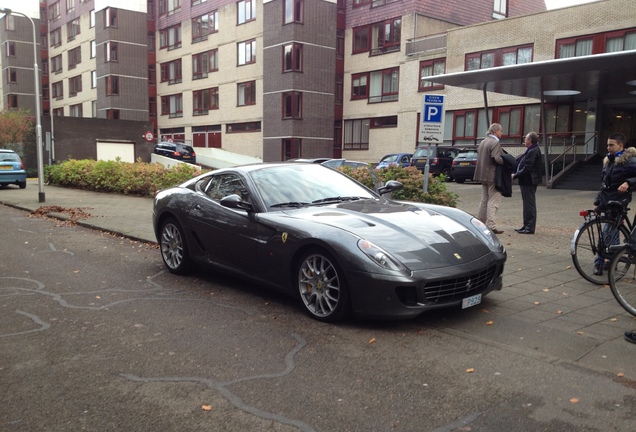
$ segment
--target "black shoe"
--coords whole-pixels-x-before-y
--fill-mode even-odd
[[[524,229],[519,231],[516,231],[521,234],[534,234],[534,231],[532,231],[527,228]]]
[[[636,343],[636,331],[626,331],[624,335],[626,340],[632,343]]]
[[[520,228],[515,229],[516,232],[520,233],[522,231],[526,230],[526,227],[525,226]]]
[[[603,264],[597,263],[599,264],[594,264],[594,270],[593,275],[598,276],[602,276],[603,274]]]

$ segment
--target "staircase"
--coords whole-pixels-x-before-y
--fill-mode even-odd
[[[553,188],[558,189],[581,190],[595,191],[599,189],[601,185],[601,175],[603,158],[597,155],[589,160],[580,163],[566,173],[558,182],[553,185]]]

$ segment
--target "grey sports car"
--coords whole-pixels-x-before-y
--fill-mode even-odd
[[[176,274],[186,274],[194,265],[211,266],[269,286],[297,297],[310,316],[320,321],[335,322],[350,315],[371,318],[411,318],[433,308],[455,306],[470,307],[480,303],[483,296],[496,289],[501,289],[506,252],[494,234],[482,223],[467,213],[454,208],[410,202],[386,200],[381,194],[402,189],[400,182],[390,181],[376,193],[338,171],[317,164],[297,163],[247,165],[209,172],[175,187],[161,191],[154,198],[153,223],[163,260],[169,271]]]

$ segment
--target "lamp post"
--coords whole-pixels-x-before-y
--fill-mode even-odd
[[[43,188],[44,182],[43,169],[44,171],[43,162],[42,133],[41,118],[40,93],[39,74],[37,48],[37,36],[35,23],[32,18],[20,12],[13,11],[8,8],[2,8],[0,12],[7,15],[13,14],[25,17],[30,21],[33,31],[33,44],[34,66],[34,80],[35,90],[34,88],[36,119],[36,141],[37,159],[39,202],[45,202],[45,194]]]

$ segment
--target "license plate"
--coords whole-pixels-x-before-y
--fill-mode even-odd
[[[0,170],[11,170],[13,169],[12,165],[2,165],[1,167],[0,165]]]
[[[463,166],[468,166],[471,164],[468,162],[460,162],[460,164],[458,165]]]
[[[477,305],[481,303],[482,294],[478,294],[473,296],[469,297],[463,299],[462,304],[462,309],[463,309]]]
[[[190,156],[188,155],[184,155],[183,158],[186,159],[190,158]]]

